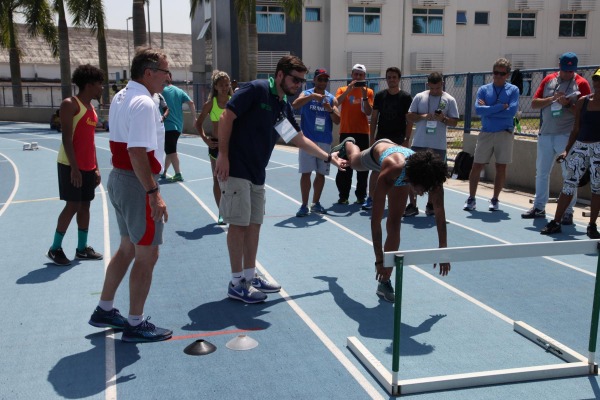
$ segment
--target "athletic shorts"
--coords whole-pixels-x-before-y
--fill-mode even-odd
[[[230,177],[225,181],[219,181],[221,193],[221,198],[219,206],[219,212],[225,222],[229,224],[240,226],[248,226],[251,224],[263,224],[265,209],[265,189],[264,185],[256,185],[245,179]]]
[[[128,237],[133,244],[146,246],[155,245],[159,245],[163,243],[163,235],[164,221],[154,221],[151,217],[151,211],[149,203],[149,196],[137,177],[133,171],[114,168],[110,174],[107,186],[110,200],[115,210],[117,222],[121,237]]]
[[[514,137],[513,132],[502,131],[497,132],[480,132],[477,140],[474,157],[474,163],[483,164],[489,163],[493,153],[495,155],[496,163],[501,164],[510,164],[512,160]]]
[[[165,154],[172,154],[177,152],[177,143],[181,133],[175,130],[165,131],[165,144],[164,148],[165,150]]]
[[[65,165],[57,162],[58,173],[59,195],[61,200],[67,201],[82,202],[91,201],[95,198],[96,179],[96,175],[95,171],[80,171],[82,175],[82,186],[78,188],[71,183],[71,166]]]
[[[299,173],[311,173],[313,170],[322,175],[328,176],[330,172],[330,164],[312,155],[301,149],[300,148],[298,153],[299,165]],[[326,143],[319,142],[315,142],[316,145],[327,153],[329,153],[331,149],[331,145]]]

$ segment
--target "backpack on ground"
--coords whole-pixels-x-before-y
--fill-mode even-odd
[[[473,163],[474,157],[465,151],[460,151],[457,155],[454,162],[454,166],[452,172],[452,178],[463,180],[468,180],[469,176]]]

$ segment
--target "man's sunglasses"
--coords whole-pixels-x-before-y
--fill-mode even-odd
[[[302,84],[306,82],[306,79],[297,77],[291,74],[287,73],[284,75],[291,77],[295,85],[296,84]]]
[[[509,73],[508,72],[496,71],[497,70],[493,71],[493,75],[504,76],[505,76]]]
[[[320,82],[328,82],[329,80],[329,78],[324,77],[321,77],[317,78],[317,81]]]

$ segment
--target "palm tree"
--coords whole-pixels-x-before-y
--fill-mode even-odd
[[[47,0],[0,0],[0,47],[5,48],[9,50],[9,55],[13,100],[13,105],[19,107],[23,106],[22,86],[20,65],[21,53],[16,32],[17,26],[14,20],[15,12],[23,15],[27,28],[28,36],[33,37],[41,36],[47,41],[50,46],[54,56],[58,56],[58,41],[56,28],[53,23],[51,10]]]
[[[146,27],[144,6],[150,0],[133,0],[132,14],[132,18],[134,49],[138,47],[147,45]]]
[[[69,36],[64,4],[64,0],[53,0],[53,9],[58,15],[58,26],[59,48],[59,59],[61,82],[61,93],[63,99],[72,96],[71,75],[70,50],[69,43]]]
[[[76,26],[86,26],[91,28],[92,34],[95,34],[98,42],[98,49],[99,67],[105,72],[105,83],[102,96],[103,104],[109,104],[109,85],[107,53],[107,48],[105,26],[105,18],[104,5],[102,0],[69,0],[68,3],[69,12],[73,15],[73,24]]]

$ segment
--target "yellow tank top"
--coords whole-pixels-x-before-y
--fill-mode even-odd
[[[218,104],[217,97],[213,97],[213,105],[210,114],[210,118],[212,122],[218,122],[221,115],[224,111],[224,109],[220,108]],[[230,95],[229,98],[231,97]]]

